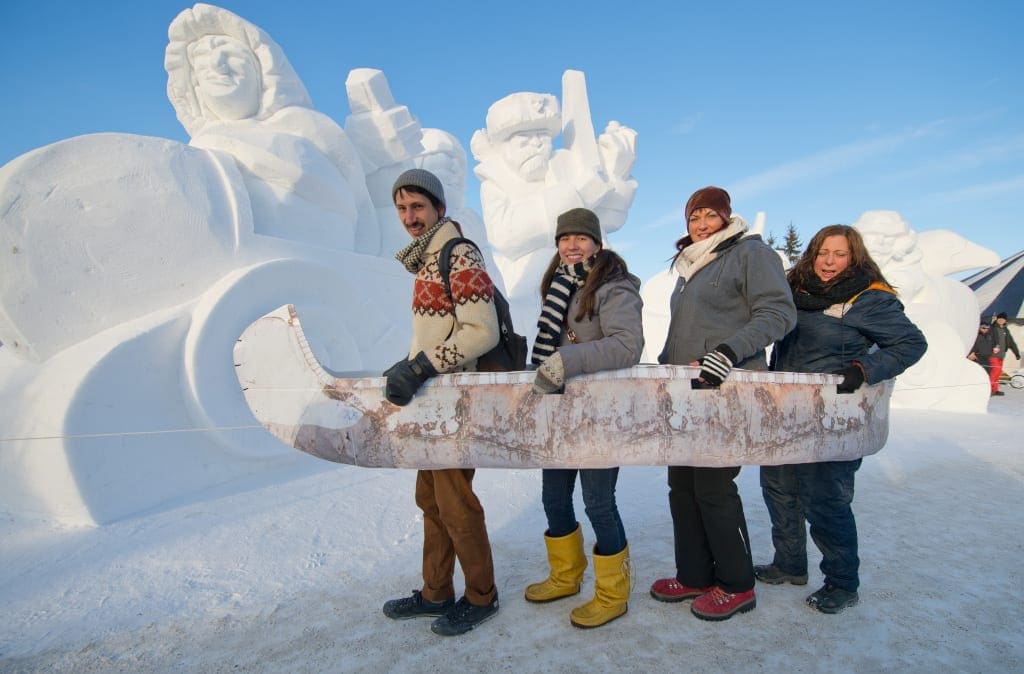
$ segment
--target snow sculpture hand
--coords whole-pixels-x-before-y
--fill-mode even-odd
[[[622,125],[616,121],[611,121],[598,139],[598,144],[604,168],[609,176],[624,179],[629,176],[637,156],[636,152],[637,132],[630,128]]]

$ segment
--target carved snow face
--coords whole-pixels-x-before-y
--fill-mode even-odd
[[[437,223],[444,213],[444,206],[436,210],[426,195],[411,192],[400,188],[395,195],[395,205],[400,220],[408,233],[414,238],[419,237]]]
[[[502,155],[508,166],[525,180],[530,182],[542,180],[546,172],[552,149],[552,136],[545,130],[527,130],[514,133],[502,146]]]
[[[601,246],[594,241],[589,235],[575,233],[571,233],[560,236],[557,241],[557,248],[562,264],[571,265],[585,261],[595,254],[600,250]]]
[[[851,254],[849,242],[844,235],[833,235],[825,238],[817,252],[813,266],[813,270],[820,280],[827,283],[849,267]]]
[[[908,224],[894,211],[868,211],[860,216],[853,225],[862,236],[865,246],[878,266],[884,269],[891,262],[913,262],[912,252],[916,247],[917,234],[911,230]]]
[[[699,208],[692,212],[687,224],[687,230],[693,242],[696,243],[704,240],[725,227],[725,221],[715,210],[708,208]]]
[[[202,37],[192,44],[189,50],[197,96],[208,110],[219,119],[232,120],[246,119],[255,115],[259,108],[260,79],[254,55],[243,43],[226,36],[217,35]]]

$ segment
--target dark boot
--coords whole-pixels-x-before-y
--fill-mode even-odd
[[[455,604],[454,599],[450,598],[436,602],[424,599],[419,590],[413,590],[412,596],[388,601],[383,606],[383,614],[392,619],[406,619],[424,616],[442,616]]]
[[[830,614],[836,614],[849,607],[855,606],[859,602],[859,597],[856,591],[852,592],[826,583],[824,586],[807,597],[806,601],[808,605],[823,613]]]

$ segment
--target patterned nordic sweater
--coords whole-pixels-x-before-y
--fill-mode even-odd
[[[413,330],[410,358],[423,351],[439,373],[475,370],[477,358],[494,347],[499,341],[498,321],[493,300],[494,288],[478,250],[466,244],[456,245],[452,251],[450,279],[454,308],[446,295],[438,264],[439,253],[445,242],[461,235],[453,222],[447,222],[436,232],[423,255],[423,264],[415,276],[412,302]]]

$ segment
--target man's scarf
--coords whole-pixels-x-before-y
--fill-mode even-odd
[[[531,363],[540,365],[555,352],[561,344],[569,303],[574,292],[585,283],[587,276],[596,258],[592,257],[584,261],[570,266],[563,264],[559,265],[546,293],[538,322],[538,333],[532,351]]]
[[[450,217],[444,216],[439,219],[437,223],[421,235],[413,239],[411,243],[396,254],[395,257],[411,274],[417,274],[423,265],[423,254],[429,245],[431,240],[438,230],[446,223],[451,221]]]

